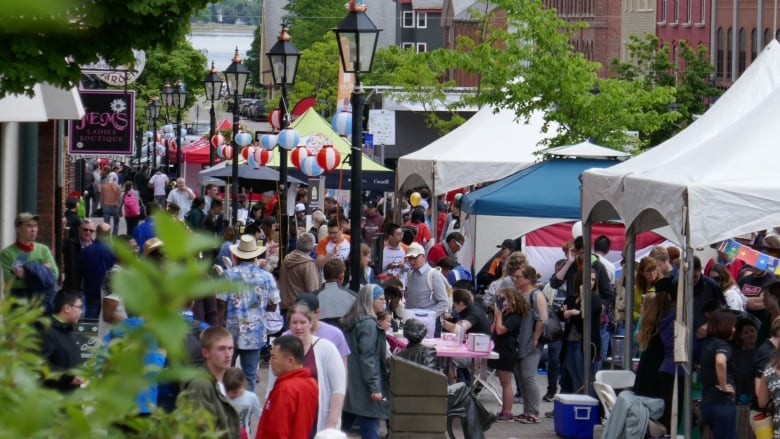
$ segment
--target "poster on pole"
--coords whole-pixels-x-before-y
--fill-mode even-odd
[[[369,121],[368,125],[369,131],[374,137],[374,145],[396,145],[395,132],[395,110],[380,110],[369,110]]]
[[[70,121],[69,154],[100,154],[129,155],[133,154],[134,132],[134,90],[80,90],[80,94],[85,110],[85,114],[80,121]]]

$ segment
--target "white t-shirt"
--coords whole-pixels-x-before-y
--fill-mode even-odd
[[[382,272],[394,276],[401,276],[404,271],[404,268],[393,268],[387,269],[389,264],[405,263],[406,247],[403,243],[399,243],[398,247],[392,248],[386,243],[383,250],[382,265]]]
[[[161,173],[156,173],[150,180],[150,184],[152,184],[154,189],[154,196],[166,196],[165,188],[168,181],[168,177]]]

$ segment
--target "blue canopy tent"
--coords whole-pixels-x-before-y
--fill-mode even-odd
[[[581,219],[580,185],[580,175],[586,170],[592,168],[605,168],[621,162],[614,159],[601,159],[553,158],[530,166],[497,182],[465,195],[462,201],[462,211],[475,216],[475,240],[492,245],[481,245],[476,248],[474,259],[474,267],[480,267],[496,252],[493,243],[500,244],[504,239],[522,236],[534,230],[552,224]]]

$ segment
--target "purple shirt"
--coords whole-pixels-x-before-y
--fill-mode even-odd
[[[351,352],[342,331],[337,327],[333,325],[320,321],[320,326],[315,335],[318,337],[325,339],[333,343],[337,348],[341,357],[349,356]],[[290,335],[291,333],[289,329],[282,334],[285,335]]]

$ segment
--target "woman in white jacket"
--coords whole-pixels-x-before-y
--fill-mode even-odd
[[[304,347],[304,366],[310,370],[312,377],[318,382],[319,398],[317,424],[313,432],[318,432],[325,429],[339,429],[347,382],[344,362],[336,346],[328,340],[312,335],[311,331],[313,319],[313,314],[307,305],[299,303],[292,306],[288,313],[288,320],[291,334],[302,340]],[[276,378],[270,371],[266,398],[273,388]]]

